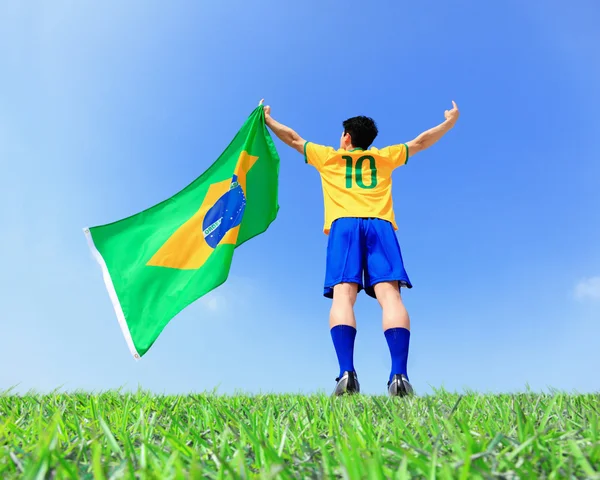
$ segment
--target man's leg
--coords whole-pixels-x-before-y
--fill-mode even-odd
[[[410,321],[408,313],[402,301],[400,292],[397,281],[383,282],[374,285],[375,295],[383,311],[382,325],[390,352],[392,364],[389,380],[391,381],[394,375],[403,374],[408,378],[407,371],[407,363],[409,350],[410,332]]]
[[[375,295],[383,311],[382,326],[384,331],[393,328],[402,328],[410,330],[410,318],[402,300],[400,291],[397,280],[389,282],[382,282],[374,285]]]
[[[412,393],[412,388],[408,380],[407,371],[407,362],[409,350],[410,332],[410,320],[401,298],[399,286],[413,288],[404,267],[400,246],[392,223],[373,218],[368,225],[367,246],[367,268],[365,272],[365,290],[367,294],[378,299],[383,311],[382,325],[389,348],[391,357],[391,370],[388,383],[388,393],[393,396],[403,396]]]
[[[339,378],[347,371],[351,372],[355,371],[353,361],[354,345],[356,334],[356,322],[353,308],[356,301],[358,290],[358,285],[353,283],[341,283],[333,287],[333,297],[329,321],[330,329],[340,368]]]
[[[333,297],[329,320],[330,329],[340,325],[347,325],[356,328],[356,322],[354,314],[354,306],[357,298],[358,290],[358,285],[354,283],[341,283],[333,287]]]
[[[332,299],[332,303],[329,321],[331,335],[339,363],[340,373],[336,381],[335,395],[341,395],[347,393],[358,393],[360,389],[353,362],[354,344],[356,333],[356,323],[353,309],[358,291],[362,288],[363,266],[362,261],[363,257],[360,224],[360,219],[352,218],[340,218],[333,223],[329,236],[327,252],[327,263],[324,290],[324,296]]]

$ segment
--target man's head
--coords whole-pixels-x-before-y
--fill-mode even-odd
[[[368,149],[376,138],[378,131],[376,124],[371,118],[364,116],[358,116],[347,119],[343,123],[344,130],[340,140],[340,148],[346,150],[353,148],[360,148],[364,150]]]

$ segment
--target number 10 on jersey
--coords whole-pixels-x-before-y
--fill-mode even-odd
[[[343,158],[346,162],[346,188],[352,188],[353,184],[353,176],[358,187],[365,189],[371,189],[376,187],[377,183],[377,172],[376,163],[374,157],[369,155],[364,155],[357,159],[355,164],[352,156],[343,156]],[[369,185],[366,185],[363,181],[363,171],[365,167],[365,162],[367,162],[366,168],[369,168],[371,172],[371,181]]]

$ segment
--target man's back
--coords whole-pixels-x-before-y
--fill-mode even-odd
[[[408,157],[408,147],[404,144],[384,148],[380,150],[372,147],[367,150],[356,148],[351,150],[335,149],[307,142],[304,149],[306,162],[316,168],[321,176],[323,189],[325,213],[324,233],[329,233],[332,224],[336,219],[348,217],[369,218],[378,218],[389,221],[397,229],[394,215],[391,191],[391,176],[394,169],[407,163]]]

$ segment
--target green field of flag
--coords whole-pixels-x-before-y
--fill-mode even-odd
[[[178,193],[151,208],[117,222],[85,229],[90,247],[101,267],[108,292],[130,351],[137,359],[145,354],[171,319],[188,305],[225,282],[228,276],[235,248],[255,236],[264,232],[275,219],[278,211],[278,190],[279,158],[265,123],[263,107],[259,106],[252,113],[221,156],[199,177]]]

